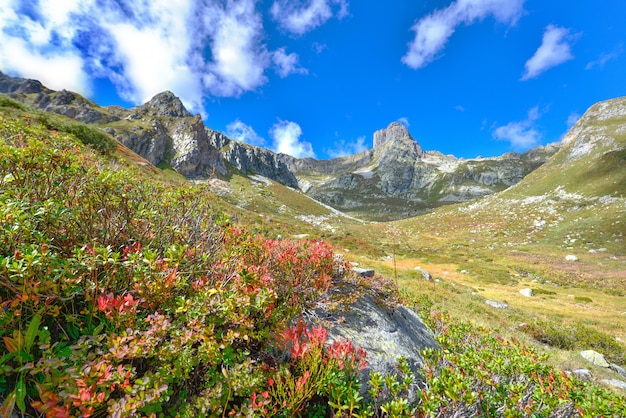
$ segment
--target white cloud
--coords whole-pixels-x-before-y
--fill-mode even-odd
[[[581,116],[580,114],[576,112],[572,112],[568,117],[566,123],[567,128],[568,130],[575,125],[575,123],[579,120]]]
[[[266,142],[264,138],[260,137],[254,130],[252,127],[244,123],[238,119],[237,119],[226,126],[226,136],[234,140],[247,143],[251,145],[258,146],[265,146]]]
[[[454,109],[461,112],[465,112],[465,108],[461,105],[457,105],[453,108],[456,108]]]
[[[575,38],[570,33],[569,29],[558,27],[550,24],[546,29],[543,35],[542,43],[535,53],[525,64],[525,71],[521,80],[527,80],[536,77],[545,71],[572,59],[570,42]]]
[[[591,61],[585,66],[585,69],[588,70],[595,68],[603,68],[606,63],[612,60],[616,59],[623,53],[623,49],[622,45],[617,46],[612,52],[608,53],[602,54],[597,60]]]
[[[287,154],[297,158],[303,158],[310,157],[315,158],[315,154],[310,143],[299,140],[302,133],[301,127],[296,122],[279,120],[270,130],[270,134],[273,139],[273,150],[279,153]]]
[[[401,117],[396,121],[402,124],[406,127],[408,128],[410,125],[409,121],[407,117]]]
[[[402,62],[414,69],[422,68],[432,61],[436,59],[458,25],[464,23],[468,25],[492,15],[497,21],[508,24],[515,24],[522,14],[524,0],[457,0],[445,9],[439,9],[417,21],[411,28],[415,33],[415,37],[409,45],[409,50],[402,58]]]
[[[193,54],[193,46],[190,41],[192,33],[188,24],[193,12],[193,5],[189,0],[173,3],[162,0],[144,3],[144,8],[136,11],[141,13],[142,20],[131,20],[119,11],[114,9],[102,9],[98,27],[105,30],[111,42],[110,59],[120,68],[115,75],[110,74],[110,78],[117,85],[120,95],[127,100],[136,103],[144,103],[161,91],[170,90],[180,97],[187,108],[194,110],[202,110],[202,86],[196,69],[189,64],[189,59]]]
[[[30,16],[16,14],[15,10],[19,9],[20,3],[16,0],[8,0],[0,9],[0,69],[10,74],[39,80],[46,85],[54,89],[69,89],[86,95],[90,94],[92,86],[89,77],[84,69],[80,51],[72,44],[71,39],[74,35],[76,30],[67,17],[58,17],[58,11],[66,10],[68,1],[59,1],[56,13],[51,6],[51,0],[41,1],[42,8],[39,20],[33,20]]]
[[[363,152],[367,147],[365,143],[365,136],[361,136],[354,141],[349,142],[344,140],[335,141],[333,149],[325,149],[325,153],[332,158],[337,158],[357,154]]]
[[[270,63],[270,55],[261,41],[263,36],[262,16],[255,8],[256,0],[227,0],[223,5],[219,2],[209,2],[202,11],[204,22],[204,29],[208,32],[213,60],[208,66],[209,72],[204,78],[204,83],[215,96],[237,96],[244,92],[253,90],[265,83],[267,79],[264,72]]]
[[[180,98],[188,109],[203,112],[203,98],[207,93],[216,97],[235,97],[257,88],[267,82],[266,71],[273,65],[281,77],[307,71],[298,65],[298,54],[287,54],[284,49],[269,52],[264,42],[263,15],[257,10],[258,0],[121,0],[106,2],[95,0],[40,0],[28,5],[29,13],[24,12],[24,0],[4,0],[0,6],[0,69],[12,75],[38,79],[51,88],[73,90],[89,96],[94,78],[108,78],[116,87],[121,97],[135,104],[141,104],[163,90],[171,90]],[[341,8],[343,3],[333,0],[332,4]]]
[[[274,18],[282,27],[295,34],[301,35],[323,24],[335,15],[340,19],[348,15],[348,4],[347,0],[306,0],[302,1],[282,0],[275,0],[271,7],[270,12]],[[335,13],[332,9],[338,9]]]
[[[272,60],[276,67],[276,71],[278,75],[282,78],[284,78],[291,74],[308,74],[308,70],[304,68],[298,66],[298,62],[299,58],[297,54],[293,53],[287,54],[284,47],[278,49],[272,53]]]
[[[533,107],[528,113],[527,119],[516,122],[511,122],[506,125],[496,128],[493,133],[493,137],[498,140],[509,141],[514,149],[525,150],[530,148],[539,144],[542,137],[540,133],[535,127],[535,122],[540,116],[538,107]]]

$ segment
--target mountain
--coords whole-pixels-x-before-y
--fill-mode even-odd
[[[379,220],[412,216],[427,209],[447,204],[471,200],[503,190],[517,183],[542,164],[559,149],[560,144],[552,144],[545,147],[537,147],[523,154],[509,153],[499,157],[467,159],[461,159],[434,151],[424,151],[405,126],[394,121],[387,128],[374,132],[374,148],[353,156],[328,161],[302,160],[283,158],[299,180],[302,190],[316,199],[343,211],[360,217]]]
[[[500,157],[461,159],[434,151],[424,151],[403,124],[395,122],[374,133],[374,148],[355,155],[330,160],[300,159],[236,141],[204,125],[199,115],[193,115],[186,110],[180,99],[170,92],[159,93],[146,104],[130,109],[115,106],[101,107],[73,92],[50,90],[37,81],[11,77],[0,73],[0,92],[34,108],[63,115],[88,124],[94,124],[156,166],[173,169],[189,179],[227,178],[237,172],[246,175],[259,175],[296,189],[321,202],[351,215],[370,220],[385,220],[409,217],[441,205],[471,200],[503,190],[517,183],[542,164],[559,149],[559,143],[536,148],[523,154],[508,153]]]

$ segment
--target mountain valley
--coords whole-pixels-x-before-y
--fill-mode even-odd
[[[50,190],[71,184],[70,193],[85,182],[63,176],[63,172],[99,172],[93,200],[102,201],[101,217],[108,213],[105,195],[126,212],[122,196],[137,205],[137,212],[155,225],[114,217],[106,239],[116,243],[108,249],[122,253],[91,261],[101,270],[126,280],[127,261],[134,260],[143,267],[132,267],[149,277],[157,277],[149,297],[172,303],[172,311],[190,316],[185,325],[197,332],[194,316],[205,318],[204,302],[193,298],[182,280],[170,283],[171,276],[222,276],[245,281],[242,295],[257,284],[252,278],[260,265],[243,262],[280,242],[304,246],[330,242],[335,254],[356,267],[375,270],[377,277],[397,284],[401,301],[415,309],[436,332],[445,332],[444,316],[470,323],[483,334],[530,346],[543,362],[571,374],[584,369],[590,374],[582,380],[607,389],[607,411],[618,411],[626,389],[607,382],[625,382],[626,336],[626,97],[609,100],[591,106],[559,143],[495,157],[463,159],[423,150],[404,125],[394,122],[373,134],[373,150],[331,160],[299,159],[238,142],[205,126],[200,116],[191,115],[174,95],[164,91],[144,105],[129,109],[100,106],[72,92],[50,90],[36,81],[0,75],[0,114],[4,121],[25,120],[23,129],[43,129],[51,139],[68,133],[91,145],[84,151],[77,145],[62,145],[81,159],[59,169],[62,180],[49,186]],[[26,221],[27,205],[14,203],[26,195],[26,184],[0,200],[6,208],[1,225],[6,236],[22,237],[3,247],[3,260],[20,256],[29,237],[40,246],[84,246],[55,217],[63,219],[79,196],[36,213]],[[135,233],[159,251],[180,262],[175,268],[150,259],[149,244],[141,261],[112,225]],[[247,382],[232,359],[219,364],[215,378],[237,373],[237,384],[256,388],[259,382]],[[233,247],[220,253],[202,233],[193,234],[195,221]],[[174,219],[197,213],[205,217],[172,226],[160,220],[159,206]],[[611,367],[591,364],[580,355],[585,349],[603,353]],[[47,223],[58,242],[21,231]],[[239,337],[245,326],[228,330],[233,347],[251,345]],[[255,300],[271,313],[283,309],[269,303],[261,291]],[[594,413],[571,412],[571,416],[602,415],[602,401],[591,401]],[[167,249],[156,237],[166,236],[186,250]],[[44,290],[51,303],[66,308],[61,299],[54,299],[52,283]],[[17,176],[6,174],[0,185],[15,187]],[[20,131],[2,140],[19,148]],[[263,310],[250,315],[264,325],[270,321]],[[30,324],[23,324],[9,342],[18,341]],[[119,361],[120,367],[140,367],[140,360]],[[546,416],[569,410],[559,401]],[[266,360],[259,357],[238,362],[247,367]],[[237,305],[223,293],[224,311]],[[120,313],[116,320],[134,327],[133,321]],[[174,301],[164,296],[169,290],[182,292]],[[249,335],[260,347],[267,335]],[[167,327],[164,323],[149,329],[156,335]],[[229,402],[230,392],[210,395]],[[80,218],[100,225],[96,214]],[[213,288],[206,295],[221,295],[225,288]],[[186,256],[207,270],[199,273]],[[537,382],[528,387],[546,389]],[[121,286],[115,291],[130,296]],[[147,376],[158,372],[146,367]],[[233,320],[248,323],[242,315]],[[258,236],[269,238],[259,245]],[[71,257],[90,257],[79,252]],[[93,235],[105,233],[94,227]],[[312,260],[320,254],[307,253]]]

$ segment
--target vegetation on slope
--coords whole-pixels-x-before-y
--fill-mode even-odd
[[[0,360],[0,414],[8,417],[15,408],[32,416],[336,416],[451,416],[458,412],[488,415],[541,416],[570,412],[575,415],[625,415],[624,399],[603,389],[573,379],[543,364],[531,348],[490,336],[486,331],[445,319],[436,312],[429,318],[444,351],[427,353],[430,360],[424,386],[418,387],[399,358],[399,377],[372,375],[368,399],[361,398],[357,374],[367,357],[347,341],[326,342],[327,332],[320,326],[308,326],[294,319],[332,286],[345,281],[363,291],[381,284],[358,281],[325,242],[279,240],[252,233],[218,209],[218,200],[201,186],[171,185],[147,180],[136,168],[108,164],[107,158],[80,143],[75,136],[51,131],[27,119],[0,117]],[[416,404],[409,404],[408,389],[419,392]],[[422,315],[428,316],[428,304],[421,298]]]

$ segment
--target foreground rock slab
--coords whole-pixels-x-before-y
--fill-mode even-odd
[[[359,347],[366,351],[368,364],[366,368],[360,372],[360,378],[363,383],[368,381],[370,373],[376,371],[383,375],[390,374],[397,374],[396,364],[398,358],[402,356],[407,358],[410,366],[418,381],[422,381],[420,373],[424,361],[419,351],[428,348],[439,349],[433,333],[424,323],[414,311],[403,306],[391,307],[384,305],[371,294],[363,294],[350,304],[338,309],[329,309],[330,305],[321,304],[310,313],[308,320],[314,322],[321,322],[328,330],[329,338],[333,340],[349,339],[355,347]],[[363,394],[367,389],[367,383],[362,388]]]

